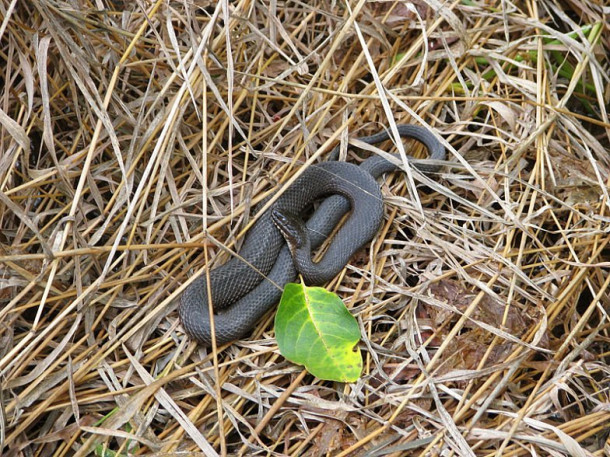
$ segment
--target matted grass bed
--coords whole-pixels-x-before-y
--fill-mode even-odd
[[[610,456],[610,233],[609,10],[602,0],[478,1],[224,1],[1,0],[0,11],[0,423],[2,456],[252,455],[355,456]],[[385,223],[374,239],[326,289],[337,292],[359,321],[364,369],[358,382],[346,384],[320,381],[278,353],[270,311],[246,339],[213,350],[196,345],[183,331],[176,307],[187,279],[223,264],[239,248],[256,204],[310,163],[326,160],[332,147],[342,143],[341,159],[356,163],[375,152],[347,149],[348,141],[402,123],[424,126],[442,138],[449,152],[440,172],[425,176],[415,171],[389,174],[380,181],[385,203]],[[425,159],[425,148],[406,140],[406,153]],[[388,141],[380,149],[397,151]]]

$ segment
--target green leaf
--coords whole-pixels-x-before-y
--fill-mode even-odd
[[[275,319],[275,332],[281,354],[290,361],[305,366],[308,371],[320,379],[344,382],[354,382],[359,378],[362,368],[362,358],[360,352],[355,348],[361,336],[357,322],[337,295],[319,287],[307,287],[301,284],[288,283],[285,287]]]

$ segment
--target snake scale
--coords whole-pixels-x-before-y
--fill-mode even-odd
[[[374,156],[357,165],[333,160],[310,166],[274,203],[269,210],[262,214],[248,232],[238,256],[209,272],[211,296],[213,305],[216,343],[223,344],[244,336],[269,309],[279,301],[284,285],[295,280],[299,271],[310,285],[319,285],[331,279],[341,271],[354,253],[373,238],[382,223],[383,215],[382,194],[375,180],[383,174],[398,169],[396,165],[379,156]],[[187,286],[180,299],[179,315],[186,333],[203,345],[211,346],[211,331],[206,278],[204,274]],[[397,125],[399,136],[417,140],[426,145],[431,160],[445,160],[445,149],[432,133],[421,127],[410,125]],[[336,233],[322,260],[316,264],[311,261],[311,250],[320,246],[328,237],[342,218],[351,208],[351,214]],[[359,138],[363,143],[376,144],[391,138],[386,130],[373,135]],[[300,222],[299,215],[321,197],[326,197],[304,225]],[[438,171],[439,165],[416,163],[418,170],[427,173]],[[338,145],[329,156],[337,158],[339,149]],[[256,212],[261,209],[268,199],[257,205]]]

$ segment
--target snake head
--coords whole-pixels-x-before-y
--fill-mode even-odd
[[[289,212],[282,211],[274,208],[271,213],[271,217],[274,223],[285,239],[294,257],[295,252],[307,246],[309,238],[303,222],[300,217]]]

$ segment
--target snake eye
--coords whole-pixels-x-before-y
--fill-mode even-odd
[[[289,224],[288,218],[284,213],[279,210],[275,209],[273,209],[271,213],[271,216],[273,221],[276,225],[281,226],[285,224]]]

